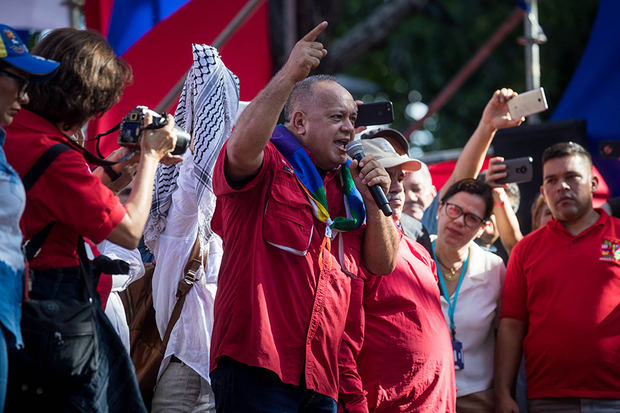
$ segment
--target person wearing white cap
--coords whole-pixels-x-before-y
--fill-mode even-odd
[[[402,181],[403,191],[403,201],[402,210],[399,220],[403,233],[426,248],[430,254],[432,251],[429,233],[423,225],[421,221],[424,210],[432,201],[436,193],[435,187],[433,185],[428,167],[423,162],[419,162],[420,166],[415,172],[406,172],[404,180]],[[399,155],[408,155],[409,151],[409,143],[403,134],[396,130],[391,128],[379,128],[362,135],[360,139],[370,139],[383,138],[388,141]]]
[[[3,195],[0,199],[0,366],[0,411],[4,411],[4,407],[8,370],[8,348],[24,346],[19,326],[21,315],[20,303],[22,299],[24,262],[21,247],[22,236],[19,226],[19,221],[25,206],[25,194],[22,183],[14,169],[8,164],[2,147],[5,140],[5,132],[2,126],[7,126],[24,104],[28,103],[28,96],[25,89],[30,80],[40,80],[54,72],[59,63],[30,55],[26,47],[12,28],[0,23],[0,191]]]
[[[455,412],[456,391],[453,356],[448,328],[442,313],[434,261],[426,249],[403,233],[400,242],[396,268],[391,274],[381,277],[358,277],[352,281],[351,302],[339,357],[340,387],[339,400],[347,412],[377,412],[400,411]],[[386,139],[375,137],[361,140],[366,155],[372,155],[390,175],[391,183],[387,197],[393,212],[394,223],[400,228],[404,198],[403,182],[406,173],[420,170],[421,162],[399,154]]]

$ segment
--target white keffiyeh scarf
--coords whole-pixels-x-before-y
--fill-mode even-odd
[[[198,222],[201,245],[203,250],[212,234],[210,223],[215,207],[215,198],[212,188],[212,175],[215,162],[224,143],[230,135],[239,104],[239,79],[224,65],[216,48],[206,45],[193,44],[193,64],[188,74],[175,115],[176,124],[192,136],[193,154],[186,153],[184,161],[175,165],[159,165],[155,178],[153,198],[149,217],[144,233],[146,246],[154,252],[157,248],[157,241],[165,229],[167,217],[172,201],[172,195],[177,188],[177,180],[183,162],[188,162],[193,162],[193,173],[195,180],[195,191],[198,214]]]

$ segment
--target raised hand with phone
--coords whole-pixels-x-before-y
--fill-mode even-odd
[[[496,133],[500,129],[518,126],[523,122],[524,118],[512,119],[508,109],[508,102],[518,95],[511,88],[503,88],[495,91],[487,103],[483,111],[478,125],[463,148],[452,173],[435,199],[441,200],[447,188],[459,180],[467,178],[476,178],[481,171],[487,152]],[[437,227],[435,210],[438,203],[434,201],[424,214],[422,222],[430,233],[437,232]],[[494,172],[504,172],[504,167],[498,167]],[[503,175],[495,179],[506,177]],[[502,201],[495,199],[498,203]]]
[[[524,157],[509,159],[506,160],[502,157],[495,157],[490,159],[489,163],[489,167],[485,175],[485,181],[494,187],[500,186],[505,187],[506,184],[511,183],[522,183],[531,181],[533,177],[533,161],[532,157]]]
[[[544,89],[541,87],[520,94],[508,101],[508,108],[512,119],[517,119],[521,118],[544,111],[548,108]]]
[[[487,152],[494,137],[496,132],[500,129],[518,126],[523,122],[524,118],[513,119],[508,110],[508,106],[507,102],[517,96],[516,92],[509,88],[503,88],[495,91],[487,103],[483,111],[477,127],[465,145],[451,175],[446,182],[439,194],[439,200],[443,196],[443,192],[452,184],[459,180],[466,178],[473,178],[477,177],[482,167]]]
[[[494,188],[492,192],[494,201],[492,224],[496,226],[502,243],[508,254],[509,254],[518,241],[523,238],[516,212],[513,207],[513,202],[506,191],[508,184],[518,181],[518,173],[513,172],[518,169],[520,174],[527,175],[525,169],[529,170],[529,180],[531,180],[532,173],[531,158],[518,158],[514,160],[505,160],[502,156],[490,158],[488,168],[484,175],[484,181]],[[509,173],[506,171],[512,171],[509,180]],[[515,160],[519,162],[509,162]],[[525,163],[521,163],[524,159]],[[516,180],[511,177],[516,177]]]

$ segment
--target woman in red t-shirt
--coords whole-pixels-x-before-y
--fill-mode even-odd
[[[105,112],[118,100],[131,75],[130,68],[118,58],[102,36],[95,32],[65,28],[54,30],[33,48],[33,53],[59,61],[60,65],[54,77],[44,85],[31,85],[28,90],[30,102],[7,131],[7,155],[22,178],[46,150],[59,142],[71,147],[57,156],[27,193],[27,201],[22,223],[25,238],[30,239],[50,223],[54,223],[38,254],[31,262],[32,285],[31,298],[86,301],[84,279],[77,254],[79,236],[97,243],[107,239],[125,248],[134,249],[138,244],[149,212],[154,176],[158,164],[161,159],[178,160],[168,154],[175,148],[174,119],[169,115],[167,127],[143,133],[140,140],[140,155],[133,188],[125,207],[100,180],[90,172],[81,148],[71,136],[77,135],[87,121]],[[27,363],[16,368],[15,390],[9,393],[21,411],[61,411],[77,409],[81,411],[146,411],[138,387],[131,361],[98,303],[94,303],[98,365],[92,380],[85,382],[66,383],[50,372]],[[117,172],[108,170],[111,180]],[[150,123],[151,117],[147,115],[146,123]]]

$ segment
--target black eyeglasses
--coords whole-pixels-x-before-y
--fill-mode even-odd
[[[16,81],[18,85],[19,95],[22,96],[26,93],[26,89],[29,83],[29,79],[27,78],[5,69],[0,69],[0,73],[8,77],[12,78]]]
[[[484,221],[483,219],[472,213],[464,212],[462,208],[455,204],[448,202],[444,202],[445,210],[448,217],[452,219],[456,219],[463,215],[464,217],[464,221],[466,226],[473,229],[481,225]]]

